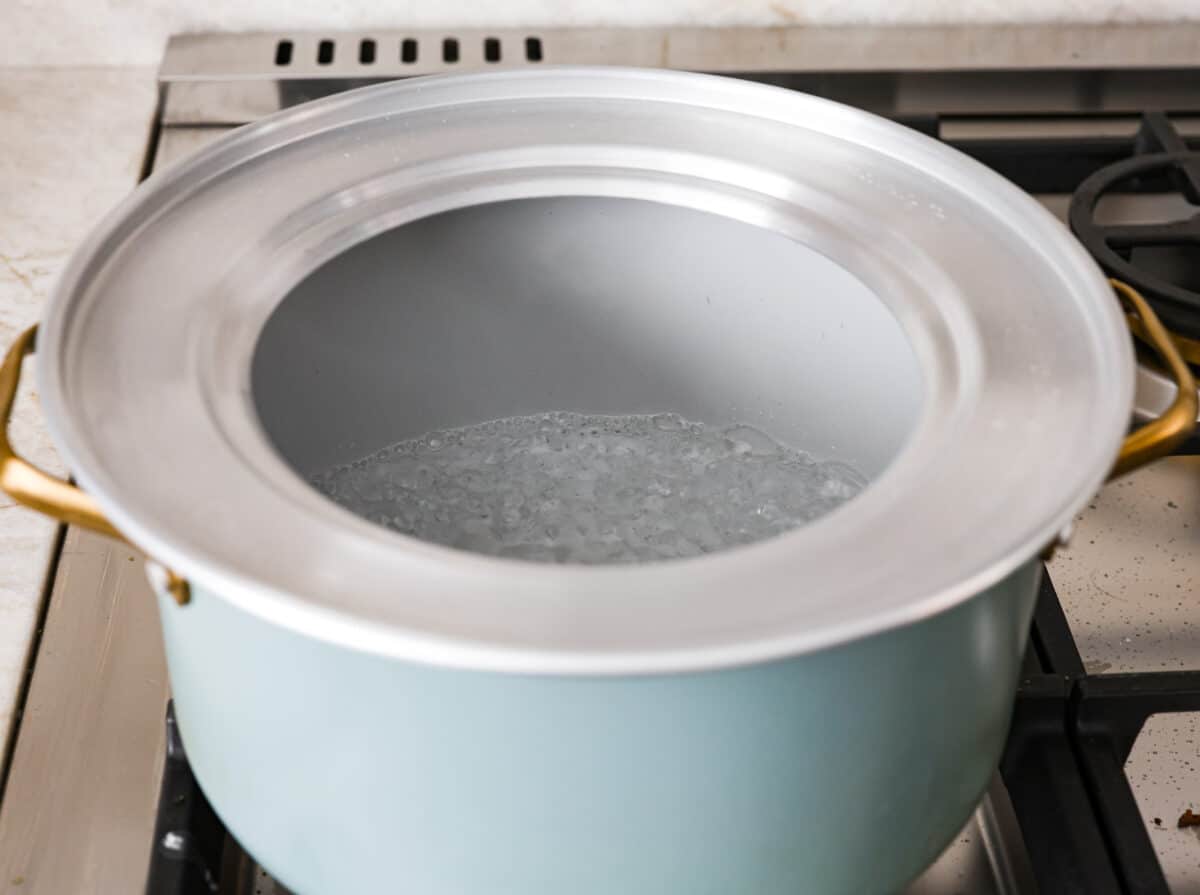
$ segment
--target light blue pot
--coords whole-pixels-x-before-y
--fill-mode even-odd
[[[191,605],[162,604],[169,667],[182,732],[200,783],[234,834],[276,877],[302,895],[699,895],[888,895],[936,857],[973,809],[1002,748],[1037,583],[1037,552],[1057,541],[1107,475],[1127,428],[1135,364],[1124,314],[1088,253],[1032,198],[956,151],[886,120],[815,98],[734,80],[658,71],[552,68],[423,79],[344,93],[240,129],[145,183],[82,247],[62,277],[38,337],[40,397],[60,453],[96,503],[75,497],[68,518],[122,534],[191,584]],[[686,560],[598,567],[515,562],[418,542],[349,513],[308,486],[312,474],[430,430],[546,410],[617,414],[671,412],[714,425],[760,424],[782,443],[854,465],[872,484],[844,507],[784,535]],[[5,368],[12,385],[27,338]]]
[[[917,624],[793,659],[721,671],[639,677],[553,677],[455,671],[400,662],[342,648],[266,623],[199,588],[184,609],[163,594],[160,603],[176,709],[191,763],[206,794],[238,840],[275,876],[301,895],[384,891],[442,895],[727,895],[731,893],[853,895],[895,893],[938,855],[971,813],[1001,755],[1041,566],[1033,561],[971,600]]]

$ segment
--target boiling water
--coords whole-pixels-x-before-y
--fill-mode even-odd
[[[559,412],[509,418],[431,433],[390,446],[350,464],[329,469],[311,480],[320,491],[361,516],[417,538],[480,553],[542,561],[597,564],[670,559],[695,555],[771,537],[819,517],[856,495],[866,482],[846,464],[818,460],[744,424],[725,429],[689,421],[675,414],[603,416]]]

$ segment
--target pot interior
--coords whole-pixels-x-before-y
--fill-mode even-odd
[[[843,460],[872,479],[896,456],[918,419],[923,384],[917,359],[897,319],[865,284],[825,256],[774,231],[707,212],[637,199],[553,196],[472,206],[417,220],[370,238],[324,264],[286,295],[264,326],[252,363],[252,394],[263,428],[283,458],[304,478],[431,430],[550,410],[595,414],[676,413],[695,421],[725,426],[746,423],[819,458]]]

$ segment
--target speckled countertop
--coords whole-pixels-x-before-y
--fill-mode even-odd
[[[1088,672],[1095,673],[1200,670],[1200,456],[1164,459],[1108,485],[1079,516],[1070,547],[1057,553],[1049,570]],[[1126,763],[1126,772],[1173,895],[1200,894],[1200,836],[1195,829],[1177,829],[1176,821],[1185,809],[1200,810],[1200,712],[1151,716]]]
[[[1050,571],[1086,666],[1090,673],[1200,669],[1200,606],[1195,595],[1200,582],[1200,458],[1186,457],[1167,460],[1110,484],[1081,515],[1069,549],[1057,554]]]
[[[20,331],[37,321],[55,279],[72,250],[91,228],[136,182],[154,109],[155,85],[153,69],[141,67],[89,69],[79,68],[0,68],[0,343],[6,348]],[[39,612],[56,525],[0,495],[0,736],[6,740]],[[36,464],[61,474],[62,466],[40,420],[36,388],[28,367],[11,428],[15,446]]]

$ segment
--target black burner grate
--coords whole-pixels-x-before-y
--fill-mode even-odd
[[[172,703],[168,703],[166,718],[166,750],[146,892],[150,895],[208,895],[229,891],[228,880],[222,885],[222,860],[228,835],[199,787],[191,770],[176,722]]]
[[[1123,766],[1146,720],[1154,713],[1200,711],[1200,671],[1089,675],[1085,671],[1048,573],[1043,580],[1026,662],[1026,674],[1020,683],[1012,728],[1000,767],[1041,892],[1057,895],[1169,895],[1169,890]]]
[[[1200,151],[1193,151],[1162,112],[1145,113],[1129,158],[1101,168],[1082,182],[1072,198],[1069,215],[1072,230],[1106,272],[1127,282],[1146,296],[1169,330],[1192,339],[1200,339]],[[1188,217],[1171,221],[1113,225],[1099,223],[1096,214],[1102,198],[1132,187],[1175,193],[1194,210]]]

